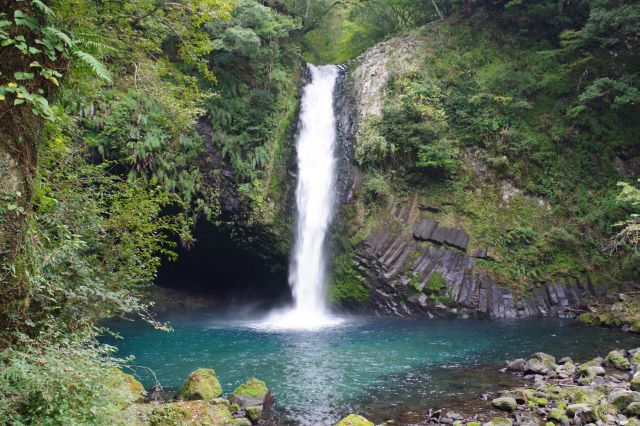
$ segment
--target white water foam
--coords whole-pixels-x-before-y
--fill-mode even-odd
[[[304,88],[301,102],[300,127],[297,142],[298,180],[296,193],[297,211],[297,228],[295,238],[295,245],[289,277],[289,282],[292,288],[294,305],[286,310],[272,313],[259,327],[267,329],[300,329],[311,330],[339,324],[343,320],[329,314],[326,304],[326,236],[334,214],[336,179],[335,175],[336,169],[335,149],[336,141],[336,122],[333,103],[333,94],[338,74],[338,67],[331,65],[320,66],[308,65],[312,80]]]

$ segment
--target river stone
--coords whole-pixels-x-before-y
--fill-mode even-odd
[[[590,362],[585,363],[578,366],[577,371],[580,376],[589,376],[587,377],[604,376],[607,372],[599,365],[590,361]]]
[[[631,416],[638,417],[640,416],[640,402],[633,402],[628,405],[624,411],[627,415]]]
[[[564,357],[559,360],[558,361],[557,363],[561,365],[568,364],[568,363],[573,364],[573,362],[572,358],[568,357]]]
[[[361,416],[353,414],[351,414],[341,420],[334,426],[376,426],[372,422]]]
[[[638,391],[640,391],[640,372],[636,372],[633,376],[630,382],[630,386],[631,390]]]
[[[524,368],[525,372],[530,373],[539,373],[545,369],[544,363],[536,358],[531,358],[533,359],[529,359],[524,365]]]
[[[555,364],[556,359],[555,358],[555,357],[546,353],[542,352],[538,352],[533,354],[533,358],[536,358],[540,360],[541,361],[550,361],[550,362]]]
[[[640,393],[632,391],[622,390],[611,392],[608,397],[608,401],[614,405],[618,410],[623,411],[633,402],[640,402]]]
[[[483,426],[512,426],[513,424],[512,420],[507,418],[499,417],[493,417],[490,422],[484,423]]]
[[[621,351],[613,350],[607,356],[606,360],[609,365],[617,369],[621,370],[626,371],[631,369],[631,363],[629,362]]]
[[[185,400],[204,400],[208,401],[221,396],[222,394],[222,389],[214,370],[201,368],[192,372],[181,388],[178,394],[178,399]]]
[[[221,405],[212,405],[205,401],[201,400],[192,400],[188,401],[180,401],[162,404],[157,405],[150,414],[149,419],[149,424],[156,425],[178,424],[182,426],[213,425],[235,425],[234,419],[228,408]],[[172,420],[167,422],[168,418]]]
[[[255,422],[259,420],[262,416],[263,410],[263,405],[256,405],[254,406],[250,406],[245,409],[246,414],[249,419],[253,422]]]
[[[507,369],[510,371],[516,371],[520,372],[524,371],[525,366],[526,362],[524,359],[515,359],[517,360],[510,361],[508,364]]]
[[[244,383],[237,387],[228,398],[231,404],[235,403],[239,405],[241,409],[246,409],[247,407],[262,406],[266,401],[269,394],[269,390],[264,382],[254,378],[250,378]]]
[[[598,419],[597,411],[594,406],[584,403],[580,403],[578,404],[571,404],[567,407],[566,412],[569,417],[574,417],[580,420],[584,423],[596,422]]]
[[[492,400],[491,404],[496,408],[505,411],[511,412],[516,410],[517,406],[517,401],[512,397],[500,397]]]

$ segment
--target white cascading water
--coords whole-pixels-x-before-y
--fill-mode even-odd
[[[335,152],[336,136],[336,122],[333,103],[333,95],[338,73],[338,67],[331,65],[320,66],[308,65],[312,80],[304,88],[301,105],[299,134],[297,140],[298,181],[296,193],[297,211],[297,226],[293,256],[289,277],[294,303],[288,310],[271,315],[267,322],[269,326],[278,328],[305,329],[321,328],[341,322],[340,318],[332,317],[328,312],[325,299],[326,263],[325,240],[334,212],[336,180],[335,176],[336,166]]]

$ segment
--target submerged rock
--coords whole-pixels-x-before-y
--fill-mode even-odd
[[[359,415],[351,414],[339,421],[335,426],[375,426],[374,424],[365,418]]]
[[[192,372],[181,388],[178,394],[178,399],[187,400],[204,400],[208,401],[221,396],[222,394],[222,389],[214,370],[201,368]]]

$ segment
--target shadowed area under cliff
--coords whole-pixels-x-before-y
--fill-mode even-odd
[[[194,295],[204,295],[213,296],[226,303],[241,304],[253,304],[266,308],[290,301],[291,295],[287,279],[287,270],[288,260],[285,256],[272,255],[259,255],[265,250],[262,244],[249,246],[239,243],[238,239],[243,237],[232,237],[229,231],[221,228],[207,221],[201,220],[193,231],[197,241],[189,250],[180,246],[177,250],[179,257],[175,262],[164,261],[158,272],[156,284],[162,287],[181,291]]]

